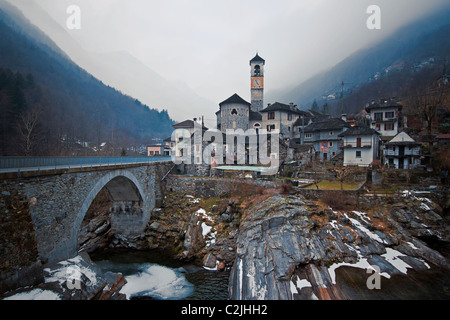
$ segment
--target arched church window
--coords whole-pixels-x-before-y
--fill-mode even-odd
[[[236,109],[233,109],[231,113],[231,115],[238,115],[238,113]]]

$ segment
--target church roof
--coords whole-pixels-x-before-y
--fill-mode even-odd
[[[254,62],[262,62],[264,65],[265,61],[263,58],[261,58],[257,53],[256,56],[251,60],[250,61],[250,65]]]
[[[252,105],[251,104],[240,97],[239,95],[235,94],[234,95],[224,101],[219,104],[219,106],[221,106],[225,104],[244,104],[248,106]]]

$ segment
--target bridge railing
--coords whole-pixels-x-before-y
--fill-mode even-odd
[[[34,169],[39,170],[51,168],[78,167],[93,167],[132,164],[143,164],[161,161],[171,161],[171,157],[164,157],[158,156],[160,157],[0,157],[0,169],[4,170],[9,169],[8,171],[12,169]]]

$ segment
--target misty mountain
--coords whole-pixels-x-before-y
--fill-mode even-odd
[[[87,150],[76,150],[75,145],[82,146],[99,147],[104,141],[111,148],[109,152],[114,155],[115,149],[131,145],[150,144],[153,138],[165,138],[171,134],[173,121],[166,110],[153,109],[105,84],[77,65],[42,32],[31,24],[17,9],[2,0],[0,6],[0,98],[2,137],[0,145],[2,155],[28,154],[45,155],[49,154],[60,155],[73,155]],[[23,147],[31,137],[34,148]],[[153,88],[148,85],[147,90],[152,93]],[[29,134],[31,123],[33,132]]]
[[[62,51],[66,52],[75,63],[106,84],[115,88],[126,94],[136,98],[153,108],[170,110],[171,115],[175,120],[180,121],[196,116],[200,116],[203,110],[215,107],[216,103],[210,101],[198,95],[184,83],[175,83],[166,79],[126,51],[101,53],[88,51],[82,48],[66,29],[62,27],[46,12],[32,1],[24,0],[13,0],[25,14],[32,11],[33,22],[41,27],[48,36],[61,46]]]
[[[270,93],[279,100],[291,101],[305,108],[310,108],[315,99],[321,107],[325,102],[336,106],[342,91],[342,82],[344,82],[344,95],[348,96],[362,87],[368,87],[373,82],[400,72],[405,72],[403,76],[397,77],[396,81],[407,81],[408,73],[418,71],[427,64],[431,64],[442,69],[444,64],[448,61],[450,53],[449,25],[450,17],[450,8],[447,9],[418,21],[399,30],[386,39],[366,49],[356,52],[329,70],[320,73],[306,81],[302,82],[293,89]],[[381,98],[382,92],[377,92],[371,96],[363,97],[359,107],[363,108],[367,102]],[[389,85],[394,89],[398,83],[391,81]],[[398,95],[402,94],[401,90],[394,90]],[[342,110],[333,110],[337,114]],[[347,109],[343,112],[355,111]]]

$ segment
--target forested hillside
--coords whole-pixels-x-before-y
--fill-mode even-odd
[[[173,122],[163,106],[145,106],[138,101],[104,84],[76,65],[41,32],[29,23],[18,11],[11,8],[6,12],[0,9],[0,106],[1,116],[0,155],[118,155],[123,148],[152,143],[152,138],[165,138],[171,134]]]

